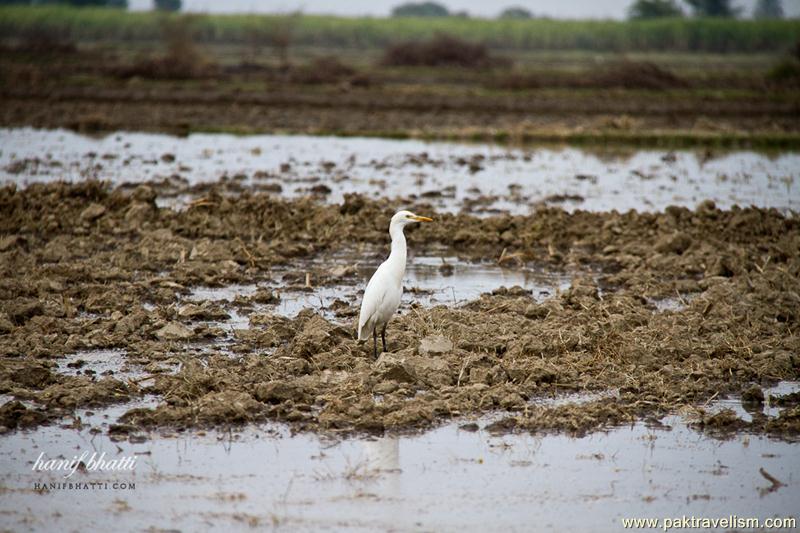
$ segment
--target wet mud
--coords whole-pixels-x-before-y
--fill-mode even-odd
[[[221,182],[190,193],[185,210],[158,207],[159,183],[116,187],[91,181],[72,184],[54,183],[0,188],[0,393],[13,399],[0,408],[0,425],[7,431],[70,419],[76,409],[122,404],[146,397],[157,399],[154,407],[130,408],[113,427],[116,435],[132,434],[148,428],[220,427],[262,420],[288,422],[295,431],[319,431],[339,434],[416,430],[468,415],[502,413],[486,429],[491,432],[564,432],[575,435],[677,412],[688,414],[697,428],[715,437],[745,431],[794,440],[800,432],[800,412],[792,395],[776,401],[777,411],[743,418],[735,412],[707,410],[711,400],[739,394],[758,407],[758,388],[800,377],[800,226],[793,215],[756,207],[721,210],[708,201],[693,209],[673,207],[657,213],[584,212],[542,206],[528,215],[479,216],[437,212],[422,200],[408,207],[436,217],[436,223],[410,229],[407,237],[413,250],[500,263],[504,269],[540,268],[569,274],[571,285],[547,298],[521,287],[501,287],[458,305],[406,305],[388,328],[389,351],[372,360],[372,346],[354,341],[360,277],[336,257],[380,258],[389,244],[385,226],[395,203],[353,194],[336,206],[312,198],[287,199],[246,190],[232,196]],[[313,293],[344,283],[354,287],[344,299],[289,315],[280,313],[281,290]],[[540,400],[572,392],[599,394],[581,403],[543,404]],[[228,299],[208,297],[198,288],[253,287]],[[109,349],[119,364],[96,368],[88,353]]]
[[[539,94],[524,99],[516,95],[475,96],[467,91],[443,95],[433,92],[386,91],[371,89],[312,91],[301,88],[248,95],[235,88],[194,90],[83,87],[36,90],[8,89],[1,91],[0,123],[7,127],[65,128],[86,133],[132,130],[184,134],[195,131],[233,131],[243,133],[335,134],[435,138],[603,142],[607,139],[641,145],[672,145],[797,146],[797,104],[755,98],[715,101],[681,93],[678,98],[661,98],[655,103],[651,95],[609,90],[581,95]]]

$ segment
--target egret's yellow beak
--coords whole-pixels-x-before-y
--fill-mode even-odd
[[[432,218],[416,215],[412,216],[413,220],[420,222],[432,222],[433,220]]]

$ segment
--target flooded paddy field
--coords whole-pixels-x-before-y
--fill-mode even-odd
[[[536,206],[555,205],[570,211],[577,209],[597,211],[659,211],[670,205],[694,208],[703,200],[712,200],[723,210],[734,205],[797,209],[800,190],[796,169],[800,168],[800,153],[787,153],[768,155],[750,152],[602,149],[591,151],[574,148],[521,149],[494,145],[357,138],[263,135],[241,137],[221,134],[196,134],[183,138],[159,134],[123,133],[94,138],[62,130],[0,129],[0,180],[23,184],[57,180],[78,181],[89,179],[109,180],[114,184],[151,182],[158,187],[159,205],[174,206],[220,179],[233,194],[244,190],[263,191],[286,199],[312,195],[329,203],[341,204],[346,194],[360,193],[370,198],[397,198],[406,203],[425,202],[439,211],[487,214],[529,214]]]
[[[796,215],[800,158],[797,154],[649,152],[593,154],[579,150],[308,137],[197,135],[186,138],[124,133],[89,139],[65,131],[3,130],[0,158],[0,454],[3,462],[0,525],[11,530],[47,530],[56,518],[70,531],[102,524],[111,511],[127,529],[267,528],[357,530],[620,529],[623,517],[723,516],[791,517],[800,493],[798,466],[800,351],[800,228]],[[435,218],[434,223],[406,230],[410,251],[400,312],[388,328],[389,350],[373,360],[371,346],[354,340],[354,325],[366,281],[388,252],[388,219],[401,206]],[[40,454],[64,459],[86,450],[138,458],[135,471],[109,474],[82,469],[74,479],[134,483],[136,489],[92,489],[92,507],[73,512],[86,492],[36,489],[35,483],[56,483],[60,473],[32,471]]]

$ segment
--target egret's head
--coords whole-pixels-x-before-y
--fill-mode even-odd
[[[407,210],[403,210],[398,212],[392,217],[390,226],[398,225],[403,226],[413,223],[418,222],[431,222],[433,219],[426,217],[417,215]]]

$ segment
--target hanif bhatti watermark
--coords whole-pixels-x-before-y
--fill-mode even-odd
[[[86,481],[70,480],[75,473],[79,471],[85,473],[95,472],[116,473],[133,472],[136,467],[137,456],[133,455],[114,458],[107,458],[105,453],[83,451],[80,455],[74,455],[71,459],[63,458],[56,459],[46,457],[44,452],[41,452],[31,468],[35,472],[64,472],[63,478],[71,481],[45,482],[34,482],[34,491],[69,490],[135,490],[135,483],[131,482],[107,481]]]

